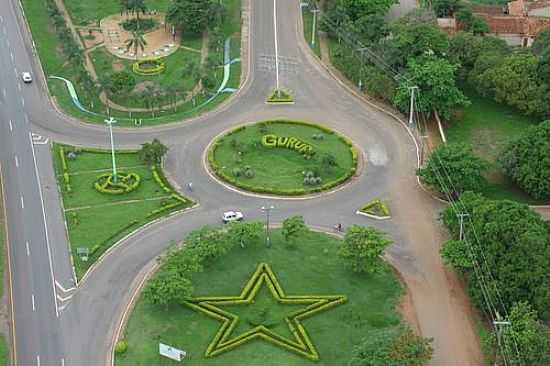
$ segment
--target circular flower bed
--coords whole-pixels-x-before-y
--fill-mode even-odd
[[[247,191],[280,195],[303,195],[328,190],[347,181],[357,172],[357,153],[350,140],[327,128],[317,125],[296,121],[277,120],[260,122],[252,125],[242,126],[218,138],[211,146],[208,152],[208,160],[211,171],[222,180]]]
[[[98,176],[97,180],[94,184],[94,188],[101,193],[117,195],[131,192],[138,188],[140,184],[141,180],[140,176],[135,173],[117,173],[117,181],[115,182],[114,178],[112,173],[106,173]]]
[[[166,66],[164,62],[160,59],[148,59],[142,60],[133,63],[132,68],[133,72],[139,75],[146,76],[158,75],[165,71]]]
[[[120,23],[124,30],[129,31],[136,31],[147,32],[153,30],[157,25],[156,19],[151,18],[147,18],[141,19],[133,18],[124,21]]]

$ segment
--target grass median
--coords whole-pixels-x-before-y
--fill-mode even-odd
[[[278,229],[272,233],[272,247],[267,249],[264,236],[248,243],[245,248],[236,247],[192,277],[194,296],[238,296],[260,262],[269,264],[279,283],[287,295],[307,296],[318,295],[343,295],[347,297],[347,302],[304,319],[302,323],[320,357],[316,364],[329,366],[347,364],[354,346],[370,335],[400,326],[401,318],[396,309],[402,291],[400,284],[391,270],[387,267],[377,275],[366,275],[354,274],[343,266],[336,253],[342,242],[325,234],[313,232],[304,233],[294,240],[295,245],[289,246]],[[300,366],[313,365],[312,361],[277,345],[256,339],[213,357],[205,357],[205,351],[220,327],[221,322],[183,305],[160,306],[151,304],[144,299],[139,299],[130,318],[125,334],[128,350],[125,354],[117,355],[116,366],[172,365],[173,361],[160,357],[158,353],[159,342],[187,351],[186,365],[225,366],[257,365],[272,366]],[[260,292],[248,313],[244,307],[228,306],[225,310],[237,313],[243,319],[254,322],[258,314],[258,307],[270,329],[285,338],[293,339],[283,318],[296,308],[272,301],[271,295]],[[250,328],[240,322],[235,329],[234,337]]]
[[[4,265],[8,259],[5,258],[5,249],[8,244],[6,240],[7,236],[6,225],[6,220],[4,216],[4,200],[2,188],[1,175],[0,177],[0,298],[4,298],[4,275],[6,270]],[[9,365],[9,349],[6,340],[5,335],[0,335],[0,365],[5,366]]]
[[[139,186],[131,192],[120,194],[109,194],[100,192],[93,186],[99,175],[111,172],[111,156],[109,151],[79,149],[69,146],[56,144],[53,149],[55,170],[59,186],[62,193],[64,212],[76,275],[79,280],[92,264],[117,241],[130,232],[157,218],[191,206],[193,202],[183,197],[172,188],[163,176],[160,167],[154,167],[157,177],[153,171],[153,166],[144,164],[133,151],[117,151],[117,169],[119,173],[136,173],[140,178]],[[87,261],[78,253],[84,249],[89,252]]]

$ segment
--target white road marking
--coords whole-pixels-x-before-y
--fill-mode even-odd
[[[25,98],[21,98],[21,101],[23,108],[25,104],[24,99]]]
[[[57,293],[57,298],[60,302],[64,302],[70,300],[73,296],[74,295],[70,295],[66,297],[62,297],[58,294]]]
[[[18,169],[19,166],[19,161],[17,155],[15,155],[15,164]]]
[[[24,200],[22,194],[20,197],[21,204],[21,208],[24,209]]]
[[[57,281],[55,281],[56,286],[63,292],[66,293],[72,291],[76,289],[76,287],[71,287],[73,288],[66,289]]]
[[[32,308],[33,313],[36,309],[35,305],[35,301],[34,294],[31,294]]]
[[[37,366],[40,366],[40,358],[38,354],[36,357],[37,362]]]
[[[279,89],[279,66],[278,55],[277,24],[277,19],[276,4],[276,0],[273,0],[274,23],[274,31],[275,51],[275,58],[276,78],[276,88]]]
[[[12,120],[9,120],[9,125],[10,131],[13,131]]]
[[[14,67],[14,71],[16,78],[18,76],[18,72],[16,67]]]
[[[3,18],[4,17],[0,16],[0,23],[3,23]]]
[[[50,244],[48,231],[47,227],[45,210],[43,197],[38,170],[36,159],[36,155],[32,138],[31,132],[29,132],[29,140],[31,144],[31,150],[32,152],[35,171],[39,194],[40,198],[40,202],[42,211],[42,215],[45,233],[45,237],[46,241],[48,256],[53,293],[56,317],[59,317],[59,313],[57,301],[56,297],[55,280],[53,270],[53,264]]]
[[[4,99],[7,95],[7,92],[5,88],[3,88],[3,93]]]
[[[64,366],[65,366],[65,362],[64,358],[61,358],[61,365]]]
[[[27,256],[30,256],[30,250],[29,243],[30,242],[26,241],[26,248]]]
[[[21,85],[22,84],[18,83],[18,88],[20,92],[22,90]]]
[[[14,57],[13,52],[10,52],[10,56],[12,61],[14,61]]]

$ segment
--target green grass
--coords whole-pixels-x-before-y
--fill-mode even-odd
[[[530,126],[538,121],[529,118],[511,108],[498,103],[487,97],[483,97],[470,88],[466,86],[463,90],[472,103],[469,107],[465,108],[463,116],[459,119],[452,120],[445,132],[449,142],[464,143],[471,144],[478,155],[491,163],[491,167],[487,173],[489,184],[482,192],[491,199],[510,199],[531,204],[539,204],[545,202],[535,200],[529,196],[503,174],[496,161],[498,156],[508,140],[517,136],[522,133]]]
[[[4,202],[1,189],[0,190],[0,298],[3,298],[4,275],[5,271],[4,264],[6,260],[4,257],[6,243],[6,224],[4,214]],[[9,349],[4,335],[0,335],[0,365],[5,366],[9,365]],[[1,188],[1,181],[0,186]]]
[[[281,121],[267,124],[267,129],[262,131],[261,124],[250,126],[225,136],[221,138],[213,151],[212,158],[222,174],[218,174],[223,178],[227,175],[235,180],[235,184],[245,189],[249,186],[267,188],[266,192],[272,189],[274,193],[299,189],[306,191],[301,193],[312,192],[324,185],[346,176],[355,165],[350,147],[336,134],[330,134],[312,125],[297,124]],[[283,137],[295,137],[314,147],[315,154],[311,160],[306,160],[303,155],[294,150],[281,147],[268,148],[261,144],[262,136],[272,134]],[[304,185],[304,171],[316,171],[322,179],[322,183],[318,185]],[[254,177],[235,176],[232,169],[237,168],[244,169],[245,166],[250,166],[254,172]],[[336,166],[328,168],[322,166],[321,161],[325,154],[332,154],[336,161]],[[323,140],[316,140],[311,136],[322,134]]]
[[[79,71],[67,63],[66,57],[62,54],[60,45],[49,18],[45,2],[41,0],[22,0],[23,7],[33,36],[42,66],[47,77],[54,75],[66,78],[74,82],[77,78]],[[188,119],[214,109],[228,98],[231,94],[223,94],[218,96],[211,102],[198,108],[211,95],[201,95],[196,98],[196,105],[190,102],[180,106],[175,110],[156,111],[153,119],[151,112],[133,113],[131,118],[128,112],[111,111],[111,115],[119,120],[119,127],[134,127],[134,118],[143,119],[142,126],[153,126]],[[64,83],[58,80],[47,79],[48,86],[51,94],[64,112],[78,119],[86,122],[103,124],[107,110],[100,101],[97,94],[90,95],[76,83],[75,87],[80,100],[85,107],[102,115],[96,116],[81,111],[74,106]],[[97,2],[82,2],[78,0],[68,0],[67,6],[72,13],[71,6],[75,5],[82,8],[75,13],[88,14],[85,19],[94,19],[101,16],[118,12],[118,1],[112,0]],[[227,13],[237,18],[226,19],[224,23],[224,29],[233,32],[232,52],[233,56],[240,54],[240,50],[233,51],[235,44],[240,45],[240,0],[230,0],[223,3],[227,6]],[[182,41],[183,45],[196,49],[201,49],[201,39],[195,35],[185,34]],[[234,64],[231,68],[232,75],[228,86],[238,87],[240,82],[240,64]],[[152,8],[160,10],[166,8],[168,0],[154,1]],[[215,71],[217,79],[221,81],[223,70],[218,67]]]
[[[96,0],[92,1],[72,0],[64,0],[65,5],[75,25],[85,25],[89,24],[93,25],[97,25],[102,18],[115,14],[120,14],[121,7],[119,1],[115,0]],[[170,4],[170,0],[146,0],[145,3],[148,9],[154,9],[160,12],[165,12],[168,8]]]
[[[303,27],[304,37],[308,45],[311,47],[313,19],[313,14],[308,7],[303,7],[302,10]],[[321,57],[319,37],[318,36],[318,28],[316,29],[315,42],[314,46],[312,49],[315,54],[319,57]],[[319,21],[318,23],[319,18],[317,18],[316,28],[319,26]]]
[[[111,155],[107,152],[91,152],[85,150],[77,155],[75,160],[66,159],[72,190],[68,192],[63,180],[62,165],[59,153],[59,145],[54,145],[54,163],[59,185],[62,193],[69,239],[73,255],[76,275],[79,279],[98,257],[118,240],[131,231],[154,219],[189,206],[193,203],[189,201],[174,208],[155,215],[149,215],[153,210],[158,209],[164,204],[170,204],[178,202],[162,189],[152,176],[151,167],[143,164],[138,158],[136,153],[118,153],[117,158],[117,168],[119,172],[134,172],[140,175],[141,183],[137,190],[121,195],[113,195],[103,194],[95,190],[93,185],[98,175],[105,172],[109,172],[111,168]],[[76,254],[76,248],[86,247],[93,253],[87,262],[82,261]],[[65,152],[70,151],[71,147],[65,146]]]
[[[353,346],[373,332],[395,327],[402,321],[395,308],[401,293],[401,287],[390,269],[386,268],[382,273],[375,275],[357,275],[345,269],[336,254],[341,242],[327,235],[310,232],[298,239],[295,247],[289,249],[279,231],[275,230],[272,236],[273,248],[267,249],[262,238],[243,249],[236,247],[192,278],[195,289],[194,296],[238,295],[260,262],[264,262],[270,265],[284,291],[290,295],[347,295],[348,302],[317,314],[303,321],[304,326],[320,355],[320,361],[316,363],[258,339],[213,358],[204,358],[204,352],[219,328],[220,322],[183,306],[154,306],[140,298],[129,320],[125,335],[129,348],[126,354],[116,356],[116,366],[173,365],[172,361],[159,357],[158,346],[159,341],[184,350],[189,354],[184,364],[192,366],[226,366],[259,365],[268,366],[345,365],[349,360]],[[271,305],[270,314],[281,316],[285,310]],[[289,335],[284,323],[276,328],[283,335]],[[258,301],[270,306],[269,300],[261,296]],[[245,330],[240,324],[237,332]]]

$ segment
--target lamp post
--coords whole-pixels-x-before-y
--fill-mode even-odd
[[[110,133],[112,160],[113,178],[114,183],[117,183],[117,174],[115,156],[114,141],[113,137],[112,124],[116,123],[116,120],[112,117],[108,118],[110,119],[103,120],[108,124]]]
[[[317,14],[321,11],[318,9],[314,9],[310,11],[313,13],[312,32],[311,44],[311,48],[314,48],[315,46],[316,30],[316,26]]]
[[[269,249],[271,247],[270,234],[270,228],[269,224],[271,209],[272,211],[275,207],[271,205],[267,207],[262,205],[261,210],[266,213],[266,245]]]

